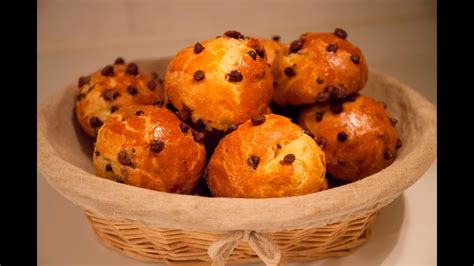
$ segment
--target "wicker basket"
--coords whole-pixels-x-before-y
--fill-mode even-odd
[[[124,253],[141,261],[160,262],[166,262],[172,265],[208,265],[211,261],[208,255],[208,247],[220,237],[223,233],[209,232],[187,231],[176,229],[153,228],[118,220],[113,220],[96,215],[91,212],[85,211],[96,233],[106,246]],[[352,250],[364,243],[370,235],[370,225],[374,221],[377,212],[375,211],[356,218],[309,229],[289,230],[269,234],[271,238],[280,249],[283,257],[291,261],[312,260],[332,256],[341,256],[349,254]],[[259,258],[246,242],[241,242],[227,259],[227,263],[250,263],[258,262]]]
[[[362,93],[387,102],[390,113],[399,119],[399,132],[404,144],[395,162],[389,167],[378,173],[354,183],[317,193],[296,197],[265,199],[243,199],[213,198],[165,193],[124,185],[94,176],[91,163],[92,145],[75,125],[72,113],[73,99],[77,89],[75,85],[71,85],[55,94],[40,107],[38,119],[38,164],[41,171],[53,187],[62,195],[84,209],[99,239],[107,246],[139,260],[177,265],[209,265],[213,260],[216,265],[227,263],[250,263],[262,260],[268,265],[294,261],[313,260],[325,257],[346,255],[365,242],[370,234],[370,227],[380,209],[391,202],[423,175],[435,158],[435,110],[432,104],[403,84],[381,73],[370,72],[368,84]],[[164,74],[168,59],[158,60],[142,60],[139,64]]]

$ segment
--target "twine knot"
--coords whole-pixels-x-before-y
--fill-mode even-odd
[[[242,239],[242,241],[246,242],[247,243],[248,243],[250,239],[250,235],[252,231],[246,230],[244,230],[243,233],[244,233]]]
[[[261,260],[268,266],[277,266],[281,258],[281,253],[279,249],[271,240],[271,239],[258,232],[247,230],[240,230],[227,233],[219,238],[212,244],[208,247],[208,254],[213,261],[212,266],[224,266],[228,257],[236,247],[240,241],[248,242],[249,246],[253,249]]]

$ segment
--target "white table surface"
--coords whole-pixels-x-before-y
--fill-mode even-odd
[[[38,102],[79,77],[112,62],[119,55],[126,59],[171,56],[179,49],[196,41],[216,36],[228,29],[237,29],[246,34],[269,36],[276,34],[282,35],[282,41],[289,42],[305,31],[330,31],[339,26],[347,29],[350,39],[362,49],[369,63],[369,67],[388,73],[414,88],[436,105],[436,5],[435,1],[257,1],[133,1],[129,0],[71,1],[39,0],[38,8]],[[436,265],[437,241],[436,205],[437,176],[436,161],[419,181],[403,193],[401,197],[383,209],[373,225],[371,237],[368,242],[351,255],[340,258],[331,258],[309,263],[294,263],[290,265]],[[57,193],[38,171],[37,178],[37,193],[38,265],[152,265],[134,260],[102,246],[98,241],[81,209],[68,201]]]

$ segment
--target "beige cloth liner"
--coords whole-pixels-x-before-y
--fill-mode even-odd
[[[78,90],[75,82],[66,88],[60,90],[41,105],[38,116],[38,165],[41,172],[58,192],[75,204],[100,215],[116,219],[122,219],[155,227],[203,231],[230,231],[232,237],[243,232],[255,231],[254,236],[260,236],[261,233],[315,227],[364,214],[370,210],[379,208],[389,203],[420,178],[430,166],[436,155],[435,132],[435,110],[433,105],[410,88],[396,80],[379,72],[370,72],[368,83],[362,93],[386,102],[391,115],[400,121],[397,125],[403,144],[396,161],[389,167],[376,174],[351,184],[313,194],[286,198],[254,199],[210,198],[205,197],[164,193],[121,184],[94,176],[91,163],[92,143],[86,139],[79,129],[74,126],[72,113],[74,97]],[[156,71],[162,77],[169,59],[136,61],[141,65]]]

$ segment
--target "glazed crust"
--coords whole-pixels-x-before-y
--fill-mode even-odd
[[[122,108],[108,117],[99,131],[94,152],[93,160],[96,176],[106,178],[127,184],[159,191],[186,194],[191,193],[198,181],[206,162],[206,154],[204,145],[196,142],[193,137],[192,128],[184,132],[180,129],[181,121],[169,109],[149,106],[131,106]],[[156,142],[152,145],[153,141],[163,142],[163,146]]]
[[[320,191],[327,188],[327,182],[325,178],[325,155],[314,139],[305,133],[298,125],[294,124],[287,118],[279,115],[270,114],[265,116],[265,123],[256,126],[250,121],[241,124],[237,130],[224,137],[217,147],[208,164],[208,185],[213,196],[222,197],[267,198],[301,195]],[[281,163],[288,154],[295,155],[293,163]],[[251,156],[258,156],[258,165],[254,168],[256,160],[252,161]]]
[[[348,181],[354,181],[373,174],[389,166],[395,159],[397,152],[398,133],[395,125],[390,122],[390,117],[388,112],[384,108],[383,104],[369,97],[360,95],[352,102],[348,101],[343,104],[343,111],[339,114],[335,114],[329,110],[328,106],[319,106],[315,105],[305,108],[302,112],[299,119],[299,123],[302,127],[311,131],[318,139],[325,138],[326,142],[324,150],[327,162],[327,172],[336,178]],[[345,142],[343,134],[338,137],[341,131],[347,135]],[[391,153],[393,158],[389,158]]]
[[[271,65],[272,71],[272,72],[275,71],[278,66],[277,62],[281,60],[281,59],[287,52],[288,47],[286,45],[274,40],[270,39],[262,38],[258,38],[258,40],[263,46],[265,50],[267,56],[267,60],[270,65]]]
[[[75,111],[76,117],[81,127],[87,135],[93,138],[97,137],[97,132],[101,125],[112,112],[127,106],[134,105],[151,105],[156,103],[160,103],[166,104],[166,98],[161,84],[156,75],[138,66],[138,75],[132,75],[125,73],[129,64],[113,64],[113,76],[102,75],[102,69],[82,79],[86,80],[81,83],[80,90],[78,95],[75,100]]]
[[[199,119],[203,122],[207,130],[216,129],[226,131],[231,124],[237,125],[247,120],[251,117],[262,113],[268,105],[271,99],[273,91],[271,70],[266,60],[266,53],[262,57],[256,54],[257,49],[264,51],[263,46],[254,38],[240,39],[222,36],[199,43],[203,48],[199,53],[195,53],[195,44],[179,51],[169,64],[165,78],[165,88],[171,102],[179,111],[185,108],[190,110],[192,122],[197,123]],[[228,75],[233,71],[238,71],[242,76],[240,81],[231,81],[231,75]],[[196,80],[195,73],[199,70],[203,71],[204,77],[200,75]],[[240,80],[236,75],[234,80]]]
[[[274,69],[273,74],[276,84],[273,97],[273,101],[280,105],[298,105],[314,103],[317,99],[318,94],[323,93],[325,89],[331,86],[341,86],[345,88],[348,94],[355,93],[363,88],[366,83],[368,75],[368,69],[366,61],[360,49],[345,39],[337,37],[334,33],[306,33],[300,36],[299,40],[303,43],[300,49],[295,52],[291,52],[291,44],[287,54],[277,61],[278,66]],[[284,70],[289,67],[294,70],[294,76],[288,76]],[[333,44],[337,46],[337,50],[334,52],[327,51],[329,44]],[[354,55],[358,56],[359,62],[355,63],[351,58]]]

